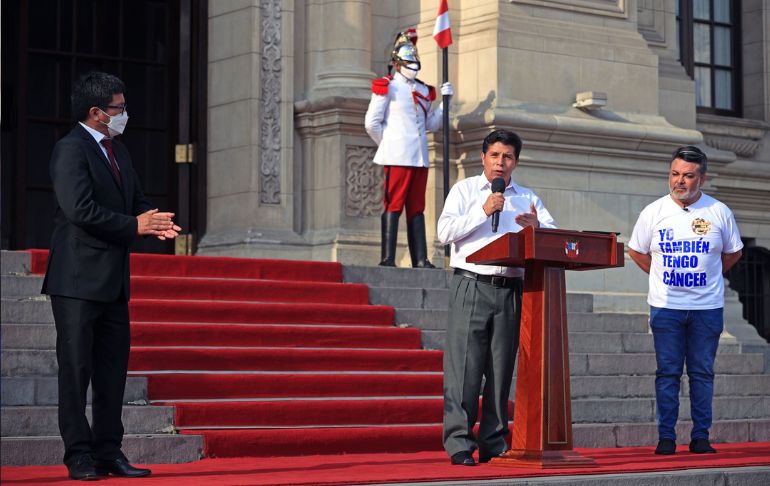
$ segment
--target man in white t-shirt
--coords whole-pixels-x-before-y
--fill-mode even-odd
[[[651,203],[641,212],[628,245],[630,257],[649,275],[650,326],[653,333],[657,365],[655,385],[659,440],[655,453],[665,455],[674,454],[676,449],[676,425],[679,409],[680,378],[686,361],[690,390],[692,427],[689,451],[696,453],[715,453],[709,442],[709,429],[711,425],[715,357],[723,324],[724,288],[722,275],[740,259],[743,246],[733,214],[726,205],[702,192],[701,187],[706,178],[707,156],[695,146],[684,146],[674,151],[669,174],[670,194]]]

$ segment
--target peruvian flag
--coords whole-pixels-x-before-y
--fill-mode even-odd
[[[433,37],[439,46],[442,50],[452,44],[451,30],[447,2],[447,0],[441,0],[436,21],[433,32]]]

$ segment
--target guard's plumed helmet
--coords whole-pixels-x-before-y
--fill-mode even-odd
[[[396,37],[393,48],[391,52],[391,63],[395,66],[410,64],[415,63],[420,64],[419,55],[416,47],[417,35],[415,29],[409,29],[400,33]]]

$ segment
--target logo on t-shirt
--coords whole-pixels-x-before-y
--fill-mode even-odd
[[[701,218],[697,218],[692,221],[691,227],[693,232],[699,236],[703,236],[709,233],[712,227],[712,223]]]

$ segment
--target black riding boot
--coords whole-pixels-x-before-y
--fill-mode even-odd
[[[410,255],[412,263],[412,267],[417,268],[435,268],[428,259],[425,231],[425,225],[424,214],[420,213],[413,217],[412,220],[407,222],[407,232]]]
[[[378,265],[382,266],[395,267],[396,249],[398,230],[398,225],[400,213],[392,212],[384,212],[381,217],[381,261]]]

